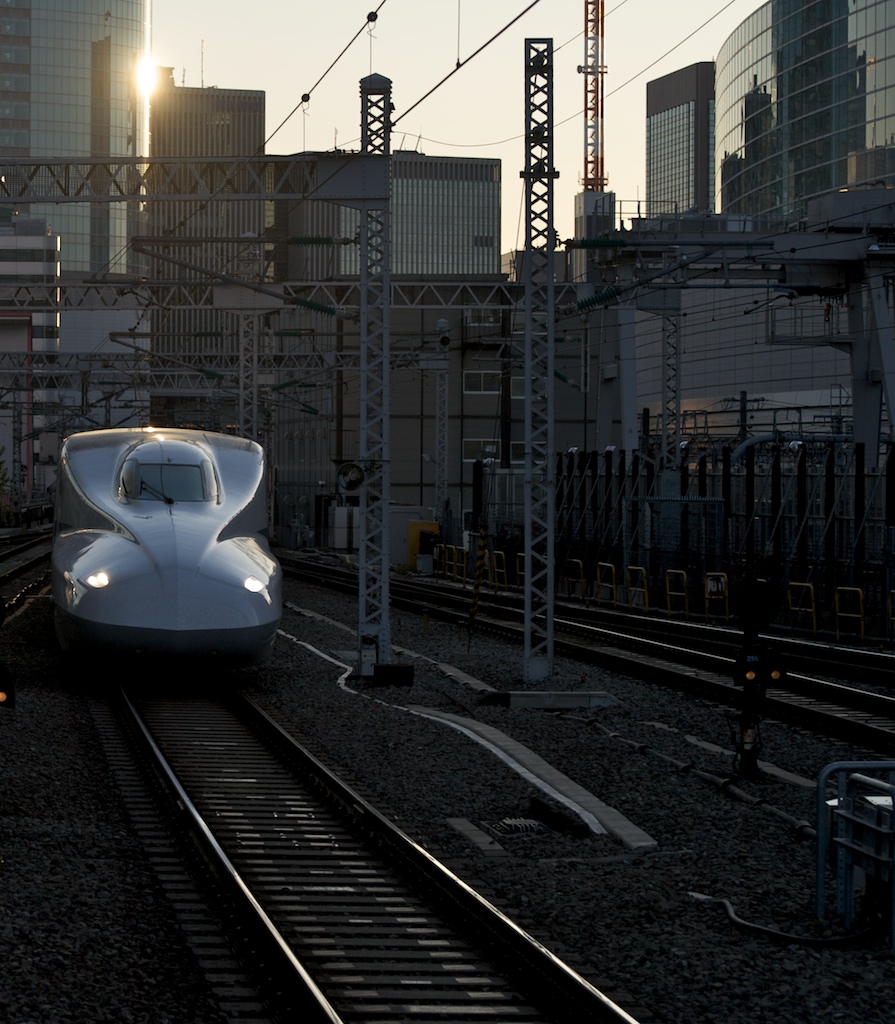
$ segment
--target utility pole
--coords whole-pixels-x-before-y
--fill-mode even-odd
[[[525,327],[525,400],[524,475],[525,504],[524,601],[525,627],[523,676],[527,682],[548,678],[553,672],[555,470],[554,459],[554,270],[553,183],[558,174],[553,167],[553,47],[551,39],[527,39],[526,44],[526,169],[521,173],[526,187],[526,246],[523,260]]]
[[[389,322],[390,282],[390,189],[384,198],[372,200],[360,205],[360,462],[364,477],[360,492],[361,502],[359,582],[358,676],[373,676],[376,664],[391,662],[389,611],[390,527],[390,443],[389,414],[390,366]],[[391,81],[378,74],[361,79],[362,121],[362,153],[390,162],[391,109]]]

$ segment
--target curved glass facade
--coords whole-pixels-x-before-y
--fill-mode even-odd
[[[148,0],[0,0],[0,154],[35,158],[144,156],[147,151],[147,98],[137,90],[137,65],[148,51]],[[126,271],[120,260],[127,250],[128,224],[137,214],[122,204],[74,204],[31,207],[30,216],[44,217],[61,237],[63,266],[67,270],[96,271]]]
[[[721,212],[791,220],[800,218],[808,198],[848,186],[882,181],[895,185],[895,0],[770,0],[737,28],[722,47],[716,63],[716,208]]]

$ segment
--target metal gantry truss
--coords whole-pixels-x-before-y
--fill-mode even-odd
[[[232,201],[321,199],[336,202],[363,194],[365,175],[371,171],[368,163],[357,154],[307,153],[290,156],[275,156],[179,158],[55,159],[41,162],[25,157],[0,159],[0,201],[26,203],[198,201],[216,199]]]
[[[554,262],[553,192],[556,175],[553,157],[553,48],[551,39],[527,39],[526,44],[526,167],[522,173],[526,191],[526,247],[524,252],[525,316],[524,350],[525,404],[524,458],[525,507],[525,604],[524,679],[531,682],[549,677],[553,670],[553,656],[555,475],[554,460]]]

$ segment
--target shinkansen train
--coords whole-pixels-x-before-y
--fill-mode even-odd
[[[281,570],[268,545],[264,455],[258,443],[232,436],[187,429],[137,428],[100,430],[73,434],[64,441],[60,455],[55,508],[55,534],[52,558],[52,586],[57,634],[64,650],[88,647],[151,653],[217,655],[244,663],[267,660],[281,616]]]

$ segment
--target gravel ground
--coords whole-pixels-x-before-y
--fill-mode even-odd
[[[272,665],[239,678],[264,706],[275,712],[384,812],[639,1019],[674,1024],[837,1022],[891,1024],[895,1002],[895,960],[882,939],[858,949],[782,944],[735,927],[720,906],[705,906],[689,895],[693,891],[730,900],[740,918],[811,939],[839,937],[840,928],[814,919],[814,845],[772,810],[736,801],[693,773],[676,771],[670,761],[689,763],[720,778],[730,771],[729,730],[724,709],[591,668],[559,660],[549,689],[606,692],[617,702],[594,711],[546,712],[482,704],[474,690],[445,674],[436,663],[447,662],[496,689],[522,689],[520,651],[476,634],[471,640],[445,625],[395,615],[392,633],[401,660],[415,665],[412,687],[339,686],[338,654],[355,648],[356,602],[294,586],[289,595],[295,604],[349,624],[346,631],[321,618],[288,612],[283,626],[298,642],[280,638]],[[9,1024],[128,1022],[219,1024],[219,1016],[123,812],[84,700],[92,666],[64,664],[52,639],[49,601],[39,599],[3,628],[3,654],[17,682],[17,707],[0,711],[0,1017]],[[502,836],[503,858],[483,855],[448,819],[466,819],[481,828],[535,816],[532,807],[559,805],[485,749],[454,730],[406,710],[415,704],[476,718],[514,737],[649,833],[658,842],[655,852],[633,855],[614,837],[572,830]],[[763,726],[764,759],[813,782],[825,764],[874,756],[769,721]],[[741,787],[792,819],[814,821],[814,788],[770,780]]]

